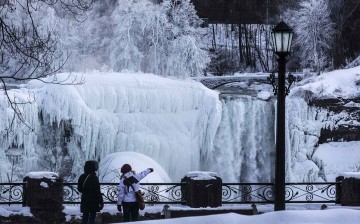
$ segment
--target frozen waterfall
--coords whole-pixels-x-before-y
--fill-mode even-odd
[[[274,107],[272,101],[264,101],[248,96],[242,97],[229,97],[222,100],[223,109],[222,118],[214,143],[214,147],[211,158],[204,166],[213,171],[215,171],[227,182],[271,182],[273,174],[273,156],[275,147],[274,130]]]
[[[11,97],[20,100],[27,100],[30,95],[36,99],[35,103],[22,105],[21,110],[29,127],[34,128],[33,133],[19,122],[13,123],[11,130],[5,131],[12,121],[13,113],[4,95],[0,97],[1,102],[0,107],[2,114],[0,122],[1,137],[0,160],[0,178],[2,182],[21,180],[24,173],[43,170],[57,172],[67,181],[73,181],[82,172],[84,162],[89,159],[101,160],[111,153],[120,152],[135,152],[144,154],[157,162],[167,173],[173,182],[178,182],[189,171],[203,170],[217,172],[224,182],[272,182],[274,175],[275,140],[275,102],[274,98],[266,99],[250,96],[227,96],[219,99],[219,93],[208,89],[198,82],[190,80],[180,80],[164,78],[149,74],[136,74],[92,72],[84,75],[86,82],[82,85],[56,85],[33,81],[9,92]],[[321,128],[330,124],[326,110],[309,107],[305,101],[298,97],[287,97],[286,137],[287,181],[319,181],[323,174],[321,159],[312,157],[316,151]],[[68,74],[59,74],[57,78],[64,78]],[[78,76],[82,74],[72,74]]]
[[[6,181],[6,177],[11,174],[20,176],[30,171],[48,170],[58,172],[63,177],[73,181],[83,170],[84,162],[89,159],[100,160],[110,153],[127,151],[141,153],[155,160],[166,170],[173,181],[179,181],[187,171],[200,169],[200,159],[201,155],[206,157],[212,146],[221,115],[221,106],[217,93],[206,88],[201,83],[190,80],[179,80],[163,78],[149,74],[128,74],[95,72],[83,75],[86,80],[83,85],[63,85],[45,84],[39,81],[33,81],[27,84],[23,88],[14,90],[10,93],[26,99],[29,91],[37,100],[32,104],[27,104],[21,108],[34,132],[30,132],[20,123],[15,123],[11,133],[2,132],[1,141],[0,159],[4,162],[0,171],[1,181]],[[2,97],[1,109],[6,112],[8,116],[3,116],[0,125],[0,130],[5,130],[11,121],[13,111],[6,105],[6,98]],[[20,152],[23,159],[15,173],[12,164],[16,159],[11,152]],[[65,79],[68,74],[59,74],[57,79]],[[82,74],[72,74],[77,77]]]

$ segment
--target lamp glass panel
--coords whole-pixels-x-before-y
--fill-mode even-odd
[[[282,52],[283,50],[283,45],[282,40],[283,42],[282,37],[282,33],[278,33],[277,32],[273,33],[274,44],[275,52]]]
[[[274,32],[270,33],[272,34],[272,42],[275,53],[277,49],[276,48],[276,44],[277,46],[276,42],[275,33]]]
[[[282,34],[283,38],[282,42],[283,40],[283,45],[282,52],[288,52],[289,47],[290,33],[286,32],[285,32],[283,33]]]
[[[292,41],[294,33],[292,32],[289,33],[288,45],[287,52],[290,52],[291,50]]]

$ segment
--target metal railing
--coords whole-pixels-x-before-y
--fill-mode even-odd
[[[186,183],[141,183],[140,189],[143,193],[144,200],[148,204],[180,204],[184,202],[183,194],[181,191],[181,186],[186,185]],[[117,202],[118,190],[118,183],[100,183],[104,201],[105,204],[114,204]],[[64,183],[64,204],[80,204],[81,195],[77,189],[77,183]]]
[[[222,183],[222,193],[221,191],[222,204],[269,204],[274,202],[274,184],[270,183]],[[328,182],[326,183],[286,183],[286,203],[337,203],[339,196],[339,192],[340,182]],[[156,204],[186,204],[186,194],[185,187],[187,183],[141,183],[141,187],[146,203],[151,205]],[[24,200],[24,195],[26,183],[0,183],[0,204],[23,204]],[[81,200],[81,195],[77,189],[77,183],[63,183],[64,200],[63,204],[79,204]],[[104,203],[109,204],[115,204],[117,200],[118,190],[118,183],[101,183],[101,190],[104,199]]]
[[[26,184],[27,183],[0,183],[0,204],[23,204],[24,199],[23,198],[24,189]]]

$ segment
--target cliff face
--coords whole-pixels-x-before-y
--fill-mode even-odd
[[[327,110],[330,116],[335,117],[335,126],[331,127],[325,127],[321,129],[319,140],[319,144],[331,141],[360,141],[360,97],[356,97],[352,99],[333,98],[331,99],[313,99],[309,102],[309,106],[323,108]]]
[[[345,97],[335,97],[329,98],[329,93],[325,98],[318,92],[320,88],[310,89],[303,88],[302,85],[306,86],[316,80],[312,78],[308,79],[300,78],[295,89],[291,89],[291,98],[303,98],[310,107],[322,109],[327,111],[327,115],[324,121],[324,127],[321,128],[318,144],[329,142],[346,141],[360,141],[360,96],[356,94],[351,94]],[[263,74],[264,75],[243,76],[212,79],[203,79],[202,83],[209,88],[214,89],[220,92],[220,96],[234,96],[236,95],[257,97],[261,91],[269,91],[269,97],[263,100],[276,99],[276,97],[272,93],[272,88],[267,79],[267,75]],[[359,75],[355,75],[359,80],[354,79],[354,86],[360,89],[360,79]],[[341,92],[341,88],[337,88],[333,93]],[[320,86],[323,89],[327,86]],[[322,94],[327,91],[322,90]]]
[[[298,79],[286,100],[286,170],[287,181],[298,182],[334,181],[338,172],[347,171],[360,171],[360,164],[360,115],[360,76],[358,72],[351,69],[325,74],[321,76],[305,77]],[[209,88],[219,91],[221,100],[227,103],[223,106],[235,104],[246,99],[251,99],[252,104],[245,104],[238,107],[237,112],[233,115],[232,123],[223,127],[245,129],[247,134],[251,136],[255,128],[245,122],[239,126],[234,125],[241,119],[241,111],[251,111],[252,106],[267,102],[263,115],[250,116],[256,112],[249,113],[244,120],[249,122],[253,120],[261,121],[261,117],[264,116],[273,121],[272,127],[261,133],[257,131],[253,143],[260,144],[265,141],[261,138],[265,136],[275,136],[276,97],[273,93],[273,88],[267,81],[268,74],[255,74],[227,77],[214,77],[201,80],[203,84]],[[237,145],[228,140],[231,147],[246,155],[251,145]],[[271,144],[268,140],[266,150],[270,150],[269,158],[273,160],[275,143]],[[248,159],[251,164],[256,163],[256,159]],[[223,111],[229,110],[233,107],[226,107]],[[258,173],[264,174],[263,170],[257,170]],[[258,128],[265,130],[265,126],[263,125]],[[234,131],[228,131],[227,137]],[[220,147],[224,152],[224,143]],[[338,72],[342,75],[336,78]],[[222,120],[221,124],[224,124],[226,120]],[[238,139],[243,139],[240,134]],[[243,167],[248,167],[245,162]],[[238,143],[235,137],[234,143]],[[262,169],[259,165],[256,169]],[[242,173],[242,177],[247,175]],[[262,180],[263,176],[258,177]],[[271,166],[267,168],[272,170]]]
[[[329,142],[346,141],[360,141],[360,96],[356,96],[347,98],[338,97],[330,98],[325,98],[313,91],[301,88],[302,82],[306,85],[309,81],[300,80],[300,81],[295,89],[291,91],[291,97],[286,98],[288,101],[294,98],[300,98],[305,100],[309,107],[316,108],[327,111],[327,115],[322,122],[324,125],[321,129],[318,144]],[[276,100],[276,96],[272,93],[272,88],[267,79],[267,75],[263,74],[264,75],[260,75],[232,77],[214,78],[204,78],[201,82],[209,88],[220,92],[220,97],[224,97],[251,96],[265,101]],[[260,93],[265,91],[269,93],[267,98],[259,97]],[[354,84],[360,87],[360,81]]]

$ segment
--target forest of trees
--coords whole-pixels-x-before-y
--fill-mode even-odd
[[[209,29],[208,33],[213,33],[212,43],[209,49],[212,61],[207,69],[212,72],[219,75],[226,73],[232,73],[238,71],[271,71],[276,69],[272,52],[271,42],[269,41],[272,27],[282,20],[284,21],[294,29],[295,37],[293,44],[292,54],[289,58],[290,62],[288,64],[289,69],[293,71],[301,71],[304,69],[319,73],[326,70],[330,70],[342,68],[357,58],[360,54],[360,42],[357,40],[360,33],[360,0],[299,0],[285,1],[277,0],[272,3],[276,2],[276,16],[273,11],[263,16],[261,24],[250,24],[241,20],[237,24],[226,23],[227,19],[214,23],[209,24]],[[263,5],[270,4],[270,8],[274,6],[264,0]],[[265,14],[267,7],[260,8]]]
[[[130,70],[154,73],[163,76],[189,77],[213,73],[217,75],[248,71],[271,71],[276,68],[270,40],[271,28],[283,19],[295,30],[293,52],[290,58],[289,69],[300,71],[307,69],[316,72],[344,67],[359,56],[360,46],[358,39],[360,28],[360,0],[265,0],[261,1],[235,0],[231,1],[171,0],[58,0],[1,0],[0,5],[0,25],[2,34],[0,66],[1,66],[0,80],[5,84],[15,80],[22,81],[46,76],[61,71],[79,71],[94,70],[115,71]],[[218,23],[213,18],[200,18],[192,2],[199,4],[201,2],[212,9]],[[231,19],[227,18],[224,10],[231,10]],[[222,2],[223,8],[210,6]],[[249,18],[248,14],[260,19]],[[234,23],[238,18],[240,22]]]

